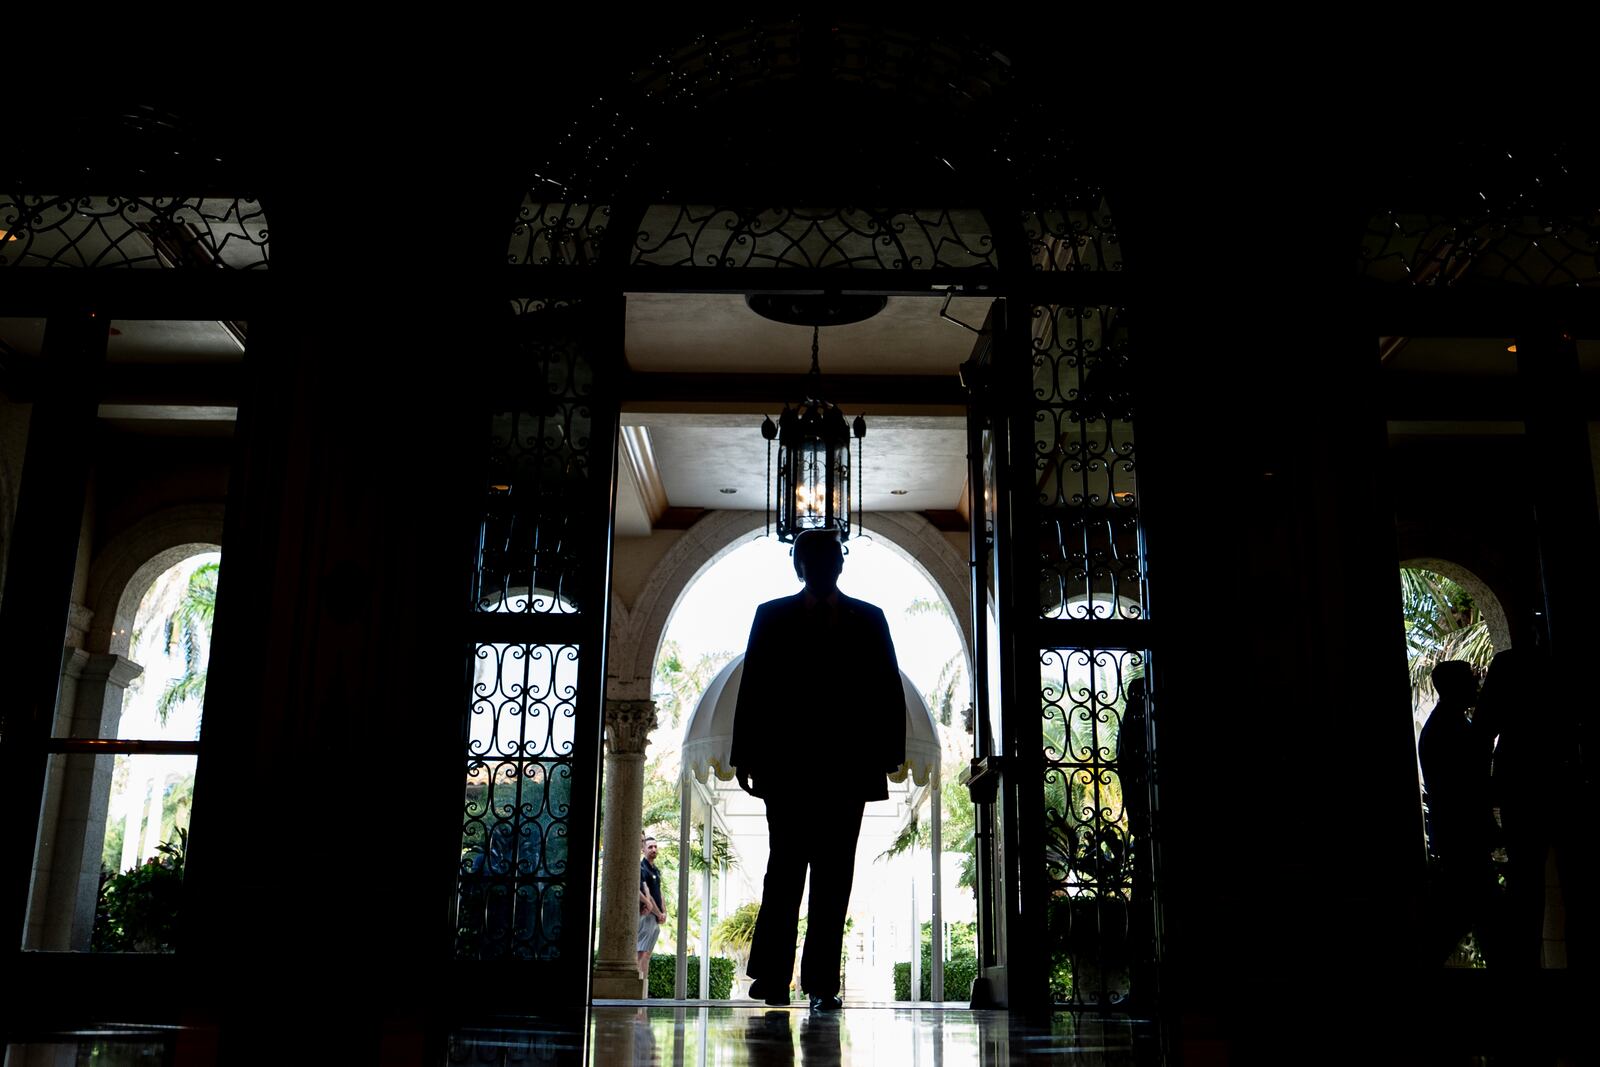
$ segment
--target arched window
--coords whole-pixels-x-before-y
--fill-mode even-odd
[[[158,557],[155,567],[141,568],[120,600],[135,602],[129,632],[115,634],[117,646],[128,653],[73,651],[63,672],[59,712],[68,737],[98,739],[95,750],[58,753],[46,778],[46,797],[26,947],[35,949],[85,951],[172,951],[177,927],[220,561],[214,547],[190,546]]]

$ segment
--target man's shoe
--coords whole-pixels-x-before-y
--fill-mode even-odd
[[[748,991],[752,999],[759,999],[771,1006],[784,1006],[790,1004],[790,993],[787,986],[779,987],[776,983],[761,979],[753,979]]]
[[[813,994],[810,998],[810,1011],[836,1011],[842,1009],[842,999],[836,995],[821,996]]]

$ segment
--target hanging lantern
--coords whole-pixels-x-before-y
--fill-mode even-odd
[[[776,533],[781,542],[792,542],[805,530],[835,529],[842,541],[850,537],[852,467],[849,447],[852,436],[858,441],[857,465],[859,469],[860,441],[866,432],[864,417],[857,416],[852,427],[835,404],[819,398],[818,329],[813,327],[812,360],[807,399],[793,407],[786,405],[775,425],[769,416],[763,420],[762,432],[769,446],[769,485],[776,498]],[[771,478],[771,443],[776,440],[779,449],[775,484]],[[858,469],[856,514],[859,533],[860,486]]]

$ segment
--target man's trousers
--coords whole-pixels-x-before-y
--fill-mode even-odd
[[[793,972],[800,905],[809,869],[810,883],[806,941],[801,961],[800,987],[811,996],[833,996],[839,992],[842,944],[864,802],[850,799],[766,798],[770,852],[763,887],[763,894],[747,970],[751,977],[785,989]]]

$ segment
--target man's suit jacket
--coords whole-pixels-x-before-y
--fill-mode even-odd
[[[834,608],[823,602],[808,610],[805,592],[762,604],[756,612],[745,657],[735,715],[731,763],[752,778],[751,793],[764,798],[823,798],[871,800],[887,798],[885,777],[905,761],[906,705],[900,675],[884,613],[872,604],[839,594]]]

